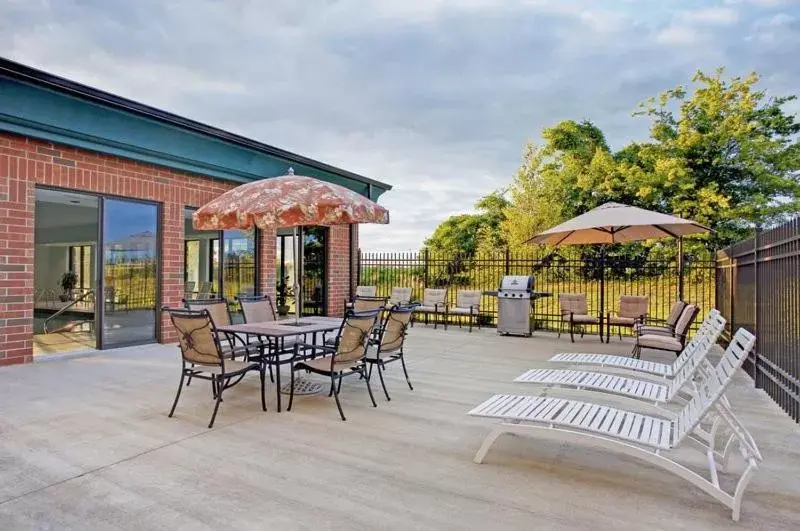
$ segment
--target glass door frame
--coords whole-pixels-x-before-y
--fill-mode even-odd
[[[37,184],[34,189],[38,189],[96,197],[98,201],[97,216],[97,233],[94,257],[94,268],[95,281],[92,286],[95,291],[95,310],[94,314],[95,348],[102,351],[105,347],[104,335],[105,291],[104,256],[105,244],[103,231],[105,204],[106,199],[144,204],[156,207],[156,263],[155,286],[155,307],[154,311],[155,325],[155,337],[151,340],[142,340],[112,345],[116,348],[161,342],[162,334],[162,321],[159,316],[159,310],[161,306],[162,294],[161,282],[162,278],[161,268],[163,259],[163,203],[108,194]]]
[[[297,282],[300,292],[294,294],[294,305],[300,305],[300,314],[304,315],[306,296],[306,277],[307,255],[304,251],[301,256],[298,252],[299,246],[294,237],[293,229],[287,229],[292,232],[281,234],[276,234],[276,258],[281,260],[278,265],[281,271],[289,271],[285,262],[285,252],[278,253],[277,239],[281,239],[281,249],[286,249],[286,242],[291,242],[293,260],[301,260],[301,274]],[[321,286],[320,315],[327,315],[329,297],[328,288],[330,229],[326,226],[316,225],[312,226],[298,226],[298,238],[304,247],[308,229],[319,229],[324,231],[322,266],[323,272],[321,280]],[[276,308],[278,303],[278,287],[276,281]],[[276,280],[280,277],[276,269]]]
[[[95,321],[97,349],[102,350],[106,348],[104,335],[105,315],[105,291],[106,287],[104,265],[105,267],[105,251],[104,228],[105,200],[123,201],[147,205],[156,207],[156,261],[155,284],[155,306],[154,310],[155,328],[154,339],[137,340],[121,343],[114,343],[110,348],[122,348],[131,346],[160,343],[162,335],[162,322],[159,311],[161,307],[162,293],[161,285],[162,273],[161,269],[163,257],[163,203],[104,194],[92,194],[99,198],[98,244],[96,265],[97,269],[96,273],[95,312]],[[100,303],[98,307],[98,294]]]

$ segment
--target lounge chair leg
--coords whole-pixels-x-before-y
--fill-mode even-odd
[[[618,327],[618,330],[619,340],[622,341],[621,327]]]
[[[391,399],[388,393],[385,383],[383,375],[383,371],[380,364],[378,366],[378,371],[380,382],[387,400],[388,401],[392,400]],[[371,373],[371,368],[370,371]]]
[[[287,408],[287,412],[291,410],[293,404],[294,390],[294,372],[293,367],[291,367],[290,374],[290,393],[289,402]],[[276,367],[276,371],[279,375],[280,371],[280,366]],[[280,411],[280,402],[278,402],[278,411]],[[280,387],[278,387],[278,393],[280,396]]]
[[[335,374],[331,374],[331,378],[332,380],[331,385],[334,390],[334,397],[336,404],[338,410],[342,421],[346,421],[346,418],[343,412],[339,399],[338,392],[335,388]]]
[[[259,370],[260,376],[261,394],[262,410],[267,411],[265,392],[266,368],[263,364]]]
[[[217,381],[216,386],[217,390],[216,397],[216,401],[214,409],[208,428],[212,428],[219,408],[220,403],[222,400],[222,395],[223,383],[221,377],[212,376],[212,381]]]
[[[502,426],[494,429],[487,435],[474,457],[474,463],[481,464],[489,450],[498,437],[506,433],[506,429]]]
[[[273,369],[271,364],[268,365],[269,368],[270,382],[273,383],[275,382],[274,378]]]
[[[183,386],[186,373],[185,371],[185,367],[182,367],[181,372],[181,376],[177,392],[171,409],[167,417],[172,417],[176,408]]]
[[[336,392],[339,393],[341,392],[341,388],[343,377],[343,376],[344,375],[340,374],[338,381],[337,389]]]
[[[406,367],[404,360],[404,357],[401,353],[400,357],[401,365],[408,385],[410,390],[413,390],[413,387],[410,381]]]
[[[572,344],[573,343],[575,342],[574,337],[574,326],[572,322],[571,321],[569,326],[570,332],[570,336]]]

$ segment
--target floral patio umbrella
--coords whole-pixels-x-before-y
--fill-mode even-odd
[[[205,205],[193,214],[193,225],[196,230],[250,229],[255,226],[261,229],[295,227],[313,225],[326,226],[359,223],[375,223],[388,224],[390,215],[385,208],[353,191],[342,186],[309,177],[294,175],[292,168],[287,175],[247,183],[225,193]]]
[[[303,247],[297,236],[297,227],[313,225],[327,226],[360,223],[375,223],[388,224],[389,212],[385,208],[353,191],[342,186],[326,182],[310,177],[295,175],[291,167],[287,175],[248,183],[227,192],[206,204],[193,214],[193,227],[198,230],[250,229],[256,227],[261,229],[294,227],[300,260],[295,260],[297,269],[301,267]],[[295,293],[299,293],[297,282],[303,272],[299,271],[295,276]],[[296,319],[300,317],[300,304],[296,303]]]

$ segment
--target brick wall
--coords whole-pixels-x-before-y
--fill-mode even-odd
[[[200,206],[236,184],[157,166],[0,132],[0,365],[28,362],[32,360],[34,230],[35,185],[41,185],[154,201],[162,204],[161,305],[179,305],[183,296],[184,210],[186,206]],[[262,235],[259,251],[261,258],[260,284],[261,292],[275,296],[275,233],[271,231]],[[341,282],[348,282],[336,276],[347,273],[338,260],[329,281],[338,291],[328,299],[342,301]],[[160,338],[163,343],[177,340],[166,315],[162,317]],[[347,231],[344,227],[344,241],[337,230],[333,231],[338,257],[342,251],[342,240],[347,245]]]
[[[330,226],[328,237],[328,289],[327,312],[329,316],[341,316],[343,312],[345,299],[349,297],[350,291],[350,268],[352,263],[350,249],[350,229],[348,225]]]

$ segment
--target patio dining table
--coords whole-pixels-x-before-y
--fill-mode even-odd
[[[263,337],[268,338],[273,352],[267,355],[274,355],[277,360],[284,347],[286,338],[301,336],[307,337],[311,334],[312,340],[303,342],[315,345],[323,345],[317,342],[318,334],[339,330],[343,319],[334,317],[313,316],[300,318],[297,322],[294,318],[256,323],[233,324],[216,327],[218,331],[228,334]],[[322,386],[315,383],[303,382],[298,387],[298,379],[295,379],[295,394],[316,394],[320,392]],[[276,363],[277,411],[281,412],[281,392],[288,393],[289,389],[282,389],[280,375],[280,363]],[[298,359],[313,356],[316,349],[311,348],[311,354],[306,354]]]

